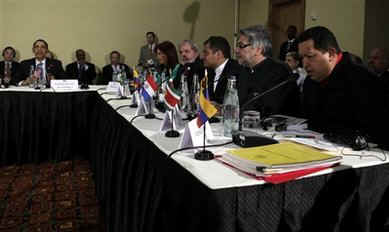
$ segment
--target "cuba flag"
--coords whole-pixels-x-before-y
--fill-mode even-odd
[[[146,102],[150,101],[155,94],[158,88],[158,86],[155,82],[153,77],[150,75],[148,75],[144,84],[141,90],[141,93],[143,97]]]
[[[197,125],[199,128],[204,124],[217,113],[217,110],[215,106],[210,102],[208,92],[207,83],[208,79],[207,75],[207,71],[205,71],[205,76],[201,81],[200,93],[199,98],[199,110],[197,116]]]

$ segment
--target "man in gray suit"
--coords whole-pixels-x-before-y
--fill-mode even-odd
[[[138,64],[144,67],[155,66],[157,65],[158,61],[157,61],[155,48],[157,44],[157,38],[155,33],[153,32],[147,32],[146,35],[147,44],[141,47],[139,59]]]

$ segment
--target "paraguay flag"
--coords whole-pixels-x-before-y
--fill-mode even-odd
[[[207,72],[206,72],[204,77],[201,82],[200,94],[199,99],[199,105],[200,105],[198,114],[197,115],[197,125],[199,128],[209,120],[209,118],[213,117],[217,112],[217,110],[215,106],[209,101],[209,97],[208,93],[207,82],[208,77],[207,76]]]
[[[155,82],[153,77],[150,75],[148,75],[144,84],[141,90],[141,93],[143,97],[146,102],[151,100],[151,99],[155,94],[158,88],[158,86]]]
[[[167,90],[164,97],[164,101],[167,107],[171,109],[174,109],[177,104],[179,103],[181,96],[181,92],[173,87],[173,83],[171,81],[167,86]]]

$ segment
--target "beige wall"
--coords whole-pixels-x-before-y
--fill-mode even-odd
[[[242,28],[253,25],[259,24],[266,25],[268,20],[268,15],[269,1],[267,0],[240,0],[240,11],[239,24],[240,28]]]
[[[364,46],[365,0],[306,0],[306,13],[305,28],[320,25],[325,26],[334,32],[342,49],[349,51],[363,57]],[[269,0],[240,0],[240,27],[256,24],[267,24],[268,14]],[[389,5],[389,1],[385,0],[373,0],[377,2],[385,2]],[[312,15],[318,19],[312,20]],[[387,11],[382,15],[382,17],[386,16]]]
[[[365,0],[325,0],[327,1],[319,0],[306,0],[306,28],[319,25],[328,27],[336,36],[342,49],[363,57],[364,38],[365,8]],[[316,20],[312,20],[312,16],[317,18]]]
[[[84,48],[90,55],[92,61],[101,67],[107,63],[107,54],[114,49],[121,51],[129,65],[134,65],[137,61],[140,46],[144,43],[144,35],[146,31],[154,31],[158,34],[160,41],[170,40],[177,44],[181,40],[191,38],[201,46],[203,41],[210,35],[221,35],[227,37],[232,44],[233,39],[234,21],[234,1],[226,0],[84,0],[41,0],[38,5],[36,1],[26,0],[0,0],[0,46],[13,45],[17,50],[21,60],[32,56],[31,47],[34,40],[39,37],[45,38],[49,43],[50,49],[66,64],[73,60],[73,51],[78,48]],[[364,8],[365,0],[330,0],[326,1],[318,0],[306,0],[306,28],[317,25],[323,25],[329,27],[336,35],[342,48],[358,55],[362,56],[364,48],[364,28],[365,12]],[[267,24],[269,0],[240,0],[240,28],[256,24]],[[311,21],[311,16],[317,16],[317,21]]]
[[[4,5],[3,1],[0,1],[0,45],[3,40],[3,28],[4,30],[3,19],[4,16],[3,11],[3,5]]]
[[[109,52],[115,49],[120,51],[126,58],[126,63],[132,66],[137,62],[140,46],[145,43],[145,32],[154,30],[158,35],[160,41],[170,40],[176,44],[183,39],[193,38],[201,47],[202,43],[210,34],[226,36],[232,43],[233,37],[233,24],[234,20],[233,11],[233,1],[219,0],[125,0],[44,0],[39,1],[23,0],[0,0],[0,37],[2,46],[11,45],[15,47],[20,55],[20,59],[25,59],[33,56],[31,49],[34,40],[41,37],[47,40],[50,48],[65,65],[73,60],[73,51],[78,48],[84,48],[90,55],[92,61],[101,67],[106,64]]]
[[[388,19],[389,5],[389,1],[385,0],[366,0],[366,16],[365,33],[364,50],[364,54],[365,60],[372,49],[376,47],[381,47],[385,48],[389,50],[389,28],[386,24]]]

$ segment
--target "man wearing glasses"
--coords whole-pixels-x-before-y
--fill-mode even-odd
[[[269,34],[265,28],[261,25],[256,25],[240,30],[236,49],[236,54],[238,61],[241,65],[246,66],[249,71],[248,84],[248,100],[259,95],[291,77],[291,72],[286,65],[276,61],[271,58],[272,47]],[[254,102],[251,108],[261,112],[261,117],[276,114],[299,115],[300,111],[299,94],[296,82],[291,81],[288,83],[266,95]]]

